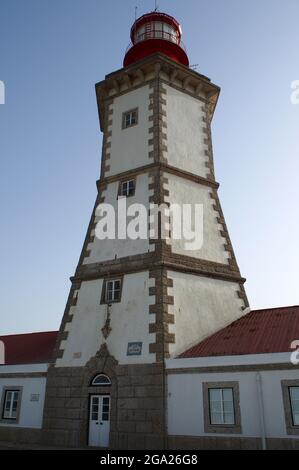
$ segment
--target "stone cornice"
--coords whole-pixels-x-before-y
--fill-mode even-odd
[[[106,177],[101,177],[97,182],[97,186],[98,190],[105,188],[107,184],[117,181],[136,176],[136,175],[149,172],[155,169],[169,173],[174,175],[194,182],[200,184],[211,187],[217,189],[219,188],[219,183],[210,179],[204,178],[193,173],[188,172],[184,170],[172,166],[165,163],[155,162],[144,166]]]
[[[209,277],[243,284],[246,280],[240,276],[239,271],[232,269],[230,265],[212,262],[187,256],[183,256],[169,253],[162,256],[154,252],[121,258],[114,260],[106,261],[99,263],[94,263],[78,266],[75,275],[70,279],[74,283],[104,278],[107,276],[116,276],[128,274],[150,270],[158,268],[162,268],[174,271],[182,272],[199,276]]]
[[[2,373],[0,368],[0,379],[9,378],[36,378],[47,377],[47,372],[14,372],[8,373],[10,372]]]
[[[209,78],[191,69],[173,61],[166,56],[160,53],[156,53],[128,67],[116,71],[106,76],[104,80],[95,85],[100,120],[101,130],[105,131],[105,100],[116,97],[150,82],[158,77],[169,85],[177,88],[199,99],[203,100],[208,103],[209,117],[211,121],[216,106],[220,91],[220,88],[211,82]]]
[[[298,370],[298,366],[294,366],[293,364],[289,363],[275,363],[271,364],[265,363],[267,364],[252,364],[228,365],[210,366],[190,367],[181,367],[170,369],[166,369],[166,375],[179,374],[188,374],[192,373],[201,374],[208,373],[231,372],[253,372],[264,371],[287,370]],[[178,357],[178,361],[180,360]]]

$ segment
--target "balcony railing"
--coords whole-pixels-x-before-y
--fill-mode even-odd
[[[162,39],[176,44],[179,46],[186,52],[186,49],[184,45],[177,35],[166,32],[161,30],[161,31],[157,30],[153,30],[140,34],[136,34],[134,43],[131,42],[128,46],[126,50],[126,53],[136,44],[146,40],[153,39]]]

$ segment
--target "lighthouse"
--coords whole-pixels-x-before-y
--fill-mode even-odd
[[[124,67],[127,67],[137,61],[157,52],[166,55],[174,61],[189,67],[189,60],[182,43],[182,32],[181,27],[176,19],[164,13],[154,12],[144,15],[135,21],[131,29],[130,36],[132,41],[126,53],[124,60]]]
[[[97,181],[97,196],[76,271],[71,279],[71,287],[51,365],[48,374],[43,426],[43,440],[53,445],[126,449],[167,449],[167,360],[175,358],[194,345],[242,316],[248,306],[244,285],[235,257],[218,196],[219,183],[215,180],[211,131],[211,124],[220,90],[210,79],[190,68],[187,54],[183,44],[181,27],[176,19],[164,13],[152,12],[137,18],[130,31],[131,43],[125,54],[122,68],[107,75],[95,86],[103,142],[100,174]],[[120,200],[129,208],[139,203],[148,212],[152,205],[201,206],[203,215],[202,242],[197,248],[188,249],[185,242],[170,231],[166,239],[161,236],[140,238],[120,237],[100,239],[97,235],[101,204],[109,205],[118,216]]]

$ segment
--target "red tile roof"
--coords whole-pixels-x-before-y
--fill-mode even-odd
[[[47,363],[50,361],[57,337],[59,331],[51,331],[49,332],[39,332],[35,333],[0,336],[0,341],[3,341],[5,348],[5,365],[21,364]]]
[[[292,351],[290,347],[292,341],[299,340],[299,306],[286,307],[266,309],[252,311],[221,330],[212,335],[191,348],[178,357],[182,358],[220,356],[270,353],[278,353]]]

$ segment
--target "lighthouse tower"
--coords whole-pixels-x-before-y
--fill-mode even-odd
[[[123,68],[107,75],[104,80],[95,85],[103,143],[100,178],[97,182],[98,194],[77,268],[74,275],[53,359],[48,375],[43,431],[45,441],[55,445],[108,447],[118,449],[152,449],[167,448],[167,428],[166,423],[167,391],[166,360],[177,356],[196,343],[242,316],[248,305],[241,275],[234,254],[217,193],[219,185],[215,179],[211,134],[211,122],[220,90],[205,76],[192,70],[181,40],[182,32],[178,21],[165,13],[152,12],[137,19],[131,29],[131,44],[125,55]],[[128,208],[140,203],[149,212],[151,205],[200,205],[203,209],[203,243],[195,249],[188,249],[184,240],[174,237],[171,231],[168,238],[140,238],[120,237],[99,239],[97,229],[101,217],[99,205],[110,205],[118,216],[120,200]]]

